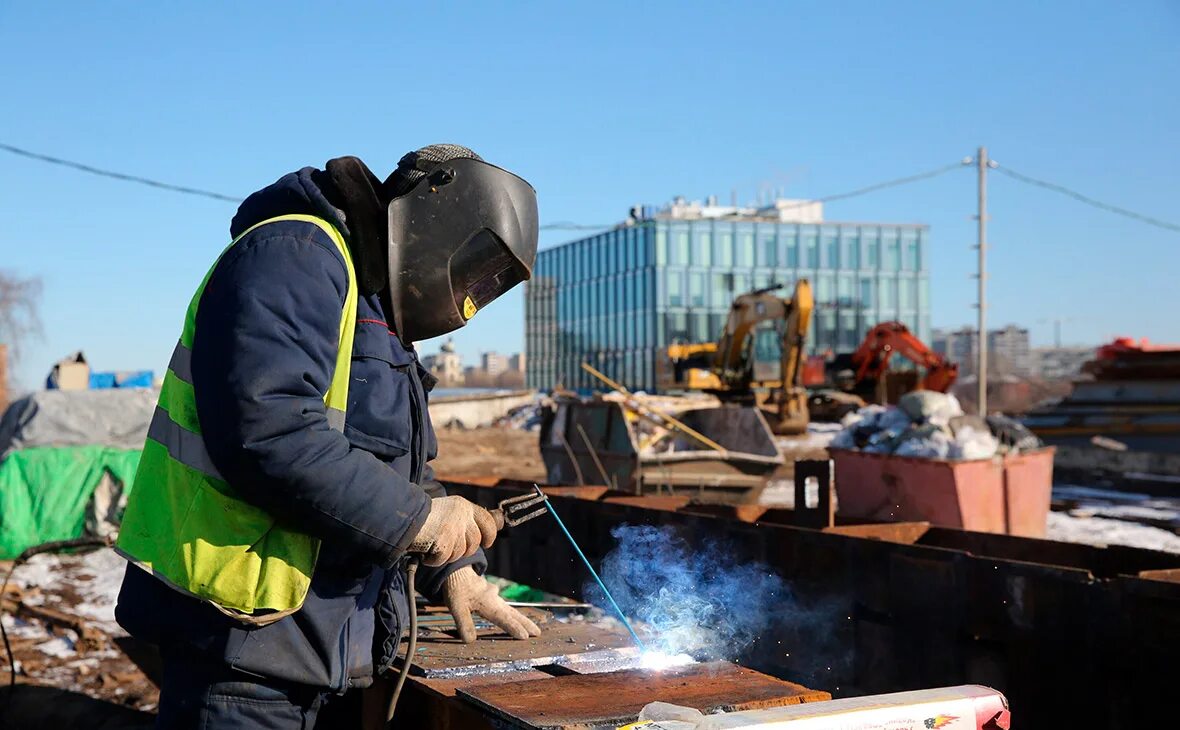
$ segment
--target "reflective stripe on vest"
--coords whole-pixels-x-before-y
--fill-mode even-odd
[[[232,486],[225,481],[208,454],[197,416],[191,364],[197,309],[216,262],[191,300],[179,342],[173,351],[116,543],[120,553],[173,588],[208,601],[225,612],[252,623],[268,623],[299,609],[306,596],[319,549],[318,539],[278,525],[267,512],[240,499]],[[326,232],[345,261],[349,285],[341,313],[336,361],[331,381],[324,398],[326,420],[332,429],[343,432],[345,418],[358,293],[352,260],[342,235],[324,219],[304,215],[286,215],[261,222],[234,239],[222,256],[247,234],[262,225],[285,220],[312,223]]]

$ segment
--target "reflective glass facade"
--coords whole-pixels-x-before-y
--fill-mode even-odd
[[[872,324],[899,319],[926,341],[929,337],[928,228],[919,225],[809,224],[701,219],[687,220],[659,219],[645,221],[539,251],[533,278],[526,284],[525,323],[528,387],[547,389],[559,383],[568,388],[590,388],[596,384],[578,365],[585,360],[632,390],[654,390],[657,368],[667,344],[675,340],[701,342],[714,340],[720,331],[734,295],[774,283],[784,283],[787,296],[798,278],[811,280],[817,304],[808,344],[810,351],[852,351]]]

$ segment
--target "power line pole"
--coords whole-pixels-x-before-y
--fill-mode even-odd
[[[987,415],[987,378],[988,348],[986,324],[986,276],[987,171],[989,164],[987,148],[982,146],[978,148],[976,160],[978,169],[978,212],[977,216],[978,228],[978,295],[977,354],[978,414],[982,417]]]

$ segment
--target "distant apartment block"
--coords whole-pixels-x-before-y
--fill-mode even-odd
[[[995,364],[996,369],[1001,373],[1028,377],[1033,371],[1030,353],[1030,337],[1028,329],[1009,324],[1003,328],[989,331],[988,336],[989,357]]]
[[[508,370],[509,366],[510,357],[493,351],[481,353],[481,361],[480,369],[491,377],[495,377]]]
[[[974,373],[977,359],[978,345],[978,337],[977,330],[970,328],[961,328],[953,331],[938,329],[932,331],[930,346],[936,352],[959,364],[961,374]]]
[[[1010,324],[1000,329],[990,330],[987,336],[990,373],[1027,377],[1035,373],[1031,354],[1029,330]],[[938,329],[932,331],[930,344],[932,349],[960,365],[960,374],[967,375],[975,374],[977,369],[979,341],[977,329],[965,327],[953,331]]]

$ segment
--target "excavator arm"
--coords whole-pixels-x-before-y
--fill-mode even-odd
[[[800,433],[806,430],[808,419],[806,391],[801,387],[800,377],[804,362],[803,347],[811,323],[814,301],[809,282],[804,279],[797,282],[791,298],[783,298],[775,294],[783,285],[772,286],[739,295],[732,302],[724,328],[715,343],[672,343],[667,349],[673,375],[671,386],[713,392],[725,399],[756,402],[771,405],[778,423],[772,425],[776,433]],[[755,343],[758,326],[772,321],[781,344],[781,357],[778,379],[761,381],[755,378]]]
[[[853,362],[857,368],[856,379],[858,383],[879,382],[888,370],[889,362],[894,354],[899,354],[925,370],[925,375],[918,385],[919,389],[947,392],[957,379],[958,365],[931,350],[900,322],[891,321],[878,324],[870,331],[852,357]]]
[[[727,388],[734,390],[749,390],[752,378],[751,348],[753,343],[753,334],[758,325],[767,321],[786,321],[792,303],[770,293],[782,287],[778,285],[739,295],[731,305],[726,324],[717,343],[712,365],[714,371]]]

